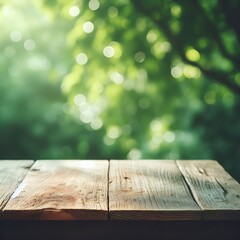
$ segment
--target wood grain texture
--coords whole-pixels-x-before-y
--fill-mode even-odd
[[[12,196],[3,211],[3,218],[6,219],[39,220],[105,220],[108,216],[107,196],[108,182],[108,161],[100,160],[85,160],[38,160],[32,167],[24,180]]]
[[[13,193],[16,189],[27,173],[34,161],[30,160],[0,160],[0,219],[2,214],[1,213],[3,208],[6,204],[10,198]]]
[[[115,160],[110,160],[109,185],[109,203],[110,219],[119,219],[150,220],[201,220],[201,210],[192,198],[184,179],[175,162],[176,161],[162,160],[143,160],[139,161],[135,160],[123,160],[119,161]]]
[[[232,178],[216,161],[206,160],[198,160],[190,161],[178,160],[177,163],[185,178],[189,185],[193,195],[195,199],[199,205],[203,210],[203,219],[212,220],[240,220],[240,187],[239,183]]]

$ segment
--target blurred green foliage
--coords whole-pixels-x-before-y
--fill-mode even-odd
[[[179,1],[167,0],[155,1],[115,0],[65,1],[61,0],[23,1],[12,0],[4,1],[0,7],[1,22],[0,89],[0,150],[2,159],[76,158],[80,159],[121,158],[137,159],[146,158],[171,159],[217,159],[235,177],[240,179],[240,122],[240,71],[239,66],[240,50],[238,44],[240,36],[239,15],[235,12],[240,6],[239,1]]]

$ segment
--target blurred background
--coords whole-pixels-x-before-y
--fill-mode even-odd
[[[237,12],[240,7],[240,2],[236,0],[203,1],[163,0],[156,1],[130,0],[78,0],[74,1],[54,0],[3,0],[0,4],[0,143],[0,159],[161,159],[216,159],[236,178],[240,180],[240,49],[240,16]]]

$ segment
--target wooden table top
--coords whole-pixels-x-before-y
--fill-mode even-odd
[[[206,220],[240,220],[240,184],[231,177],[216,161],[208,160],[102,160],[40,160],[36,161],[28,160],[0,160],[0,220],[7,220],[158,220],[162,221],[195,220],[201,221]]]

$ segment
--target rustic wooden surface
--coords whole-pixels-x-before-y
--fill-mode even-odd
[[[159,161],[153,160],[130,161],[128,160],[111,160],[110,164],[109,181],[109,203],[110,219],[121,219],[150,220],[201,220],[201,211],[200,209],[193,199],[184,179],[175,162],[176,161],[164,160]]]
[[[11,196],[22,180],[27,173],[33,162],[32,160],[0,160],[0,219],[1,217],[1,213],[3,208],[6,204]]]
[[[177,163],[180,169],[189,185],[193,195],[198,204],[203,210],[203,219],[212,220],[227,220],[240,219],[240,187],[239,183],[232,178],[216,161],[198,160],[192,161],[188,161],[178,160]]]
[[[0,217],[2,221],[11,220],[59,220],[63,221],[76,220],[146,220],[177,221],[188,220],[200,222],[210,220],[236,220],[240,221],[240,186],[216,161],[202,160],[187,161],[183,160],[111,160],[110,163],[106,160],[39,160],[32,165],[34,161],[6,161],[0,160]]]
[[[100,160],[95,161],[69,160],[60,160],[56,161],[52,160],[40,160],[35,162],[28,174],[12,196],[3,211],[3,219],[25,220],[29,219],[42,220],[103,220],[108,218],[107,194],[108,184],[108,161]]]

